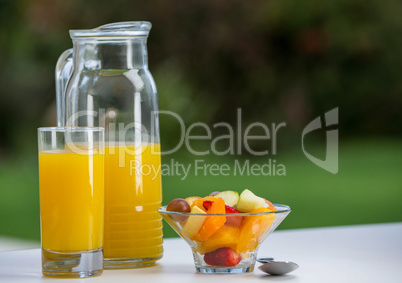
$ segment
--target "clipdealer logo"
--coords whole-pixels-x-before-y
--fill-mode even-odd
[[[322,128],[321,116],[319,116],[312,121],[304,128],[301,139],[302,141],[302,149],[305,156],[315,164],[320,167],[329,172],[333,174],[337,174],[338,170],[339,146],[339,142],[338,129],[334,129],[326,130],[326,156],[324,160],[319,159],[315,157],[309,153],[305,150],[304,139],[307,134]],[[336,125],[339,123],[338,107],[325,113],[324,118],[325,127]]]
[[[144,125],[140,118],[129,124],[121,123],[110,123],[105,126],[109,131],[110,137],[105,137],[109,141],[113,140],[118,132],[118,150],[111,148],[107,154],[119,154],[119,167],[127,167],[126,159],[129,158],[130,174],[142,176],[147,175],[155,175],[180,176],[182,180],[186,178],[192,170],[194,175],[229,176],[235,175],[250,176],[286,176],[286,169],[285,165],[272,158],[268,158],[265,163],[255,160],[233,159],[235,162],[224,164],[210,163],[202,159],[194,159],[192,164],[183,164],[177,161],[166,164],[149,164],[142,157],[144,149],[149,146],[152,154],[169,155],[185,147],[191,155],[196,156],[214,155],[219,156],[225,155],[238,156],[245,152],[253,156],[266,157],[276,157],[278,143],[277,139],[279,130],[286,128],[286,122],[276,123],[268,125],[258,121],[242,127],[242,110],[238,108],[235,126],[224,122],[215,123],[211,126],[200,122],[194,123],[187,127],[181,117],[176,113],[169,111],[153,111],[150,125]],[[320,115],[311,121],[303,130],[301,134],[301,145],[304,155],[312,162],[321,168],[333,174],[338,174],[338,129],[327,129],[338,124],[338,108],[334,108],[324,114],[323,124]],[[172,148],[162,151],[153,145],[159,143],[157,122],[160,115],[168,116],[176,120],[180,129],[180,142]],[[326,155],[324,160],[319,159],[305,150],[305,138],[308,134],[326,128]],[[86,117],[90,116],[95,120],[105,116],[105,113],[92,111],[81,111],[71,117],[68,121],[72,126],[78,117]],[[256,150],[251,147],[251,140],[264,140],[268,146],[263,150]],[[192,141],[196,140],[209,143],[209,149],[202,151],[196,150]],[[225,134],[218,135],[213,131],[218,128],[226,130]],[[226,140],[226,148],[218,147],[217,144]],[[260,132],[259,136],[250,134],[256,129]],[[143,137],[150,137],[146,142]],[[196,135],[194,129],[199,129]],[[155,165],[159,168],[149,168]],[[102,124],[100,119],[97,124]],[[205,133],[200,135],[200,130]],[[120,113],[113,113],[117,116]],[[157,152],[152,151],[157,148]]]

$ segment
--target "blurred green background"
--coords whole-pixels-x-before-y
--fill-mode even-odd
[[[402,32],[401,2],[396,0],[382,1],[347,0],[327,1],[314,0],[296,1],[287,0],[273,1],[133,1],[77,0],[9,1],[1,0],[0,8],[0,235],[39,240],[39,213],[36,127],[56,125],[54,70],[58,56],[72,45],[68,30],[93,28],[106,23],[136,20],[149,20],[153,25],[148,42],[149,64],[158,88],[160,109],[174,111],[184,119],[187,125],[200,121],[210,125],[222,121],[235,124],[237,109],[241,107],[244,125],[257,121],[267,124],[285,122],[287,126],[278,139],[278,155],[270,156],[286,166],[286,176],[190,176],[184,180],[177,176],[163,176],[164,205],[173,198],[207,194],[216,190],[242,190],[247,188],[272,201],[292,205],[293,211],[279,229],[398,221],[402,221],[402,146],[402,55]],[[301,132],[310,120],[339,106],[339,173],[334,175],[316,166],[305,157],[301,149]],[[169,149],[177,143],[177,123],[161,118],[162,148]],[[324,159],[325,131],[318,131],[306,140],[307,151]],[[201,157],[207,162],[233,164],[234,160],[248,160],[263,165],[268,159],[249,156],[219,156],[208,155]],[[184,148],[177,153],[162,157],[163,164],[173,160],[188,164],[197,159]],[[254,143],[253,148],[263,149],[268,146],[263,143]],[[166,228],[165,234],[173,237],[172,231]],[[196,144],[201,149],[210,144]]]

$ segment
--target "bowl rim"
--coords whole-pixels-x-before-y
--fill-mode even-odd
[[[267,215],[272,214],[289,213],[292,211],[291,207],[287,205],[274,203],[273,204],[277,209],[280,208],[281,210],[265,212],[251,213],[249,212],[231,213],[218,214],[214,213],[198,213],[184,212],[166,211],[166,209],[167,205],[163,206],[158,209],[158,212],[162,214],[173,215],[184,215],[188,216],[192,215],[207,216],[250,216]]]

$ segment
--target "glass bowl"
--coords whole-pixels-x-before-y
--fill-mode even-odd
[[[189,213],[166,211],[166,206],[162,207],[158,210],[169,225],[185,240],[192,250],[196,271],[200,273],[242,273],[253,272],[256,260],[258,247],[279,225],[291,211],[291,207],[280,204],[273,204],[278,211],[251,213],[216,214],[198,213]]]

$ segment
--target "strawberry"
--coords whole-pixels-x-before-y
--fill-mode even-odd
[[[221,266],[234,266],[238,264],[241,260],[241,258],[240,254],[228,247],[224,247],[216,250],[212,252],[206,253],[204,256],[204,260],[208,265]]]
[[[226,216],[226,220],[225,224],[230,225],[236,226],[240,226],[243,219],[243,216],[228,216],[227,218]],[[239,213],[239,211],[231,206],[225,205],[225,213],[230,214]],[[203,205],[206,210],[208,210],[212,205],[213,201],[207,200],[203,202]]]
[[[240,216],[228,216],[227,215],[225,224],[234,226],[238,226],[238,228],[241,224],[243,219],[243,216],[239,215]],[[225,205],[225,209],[226,213],[229,213],[233,214],[238,213],[240,212],[236,209],[232,207]]]
[[[212,206],[213,201],[209,200],[205,200],[203,203],[204,208],[207,210]]]
[[[228,213],[238,213],[240,212],[236,209],[230,206],[226,205],[225,206],[225,212]]]

